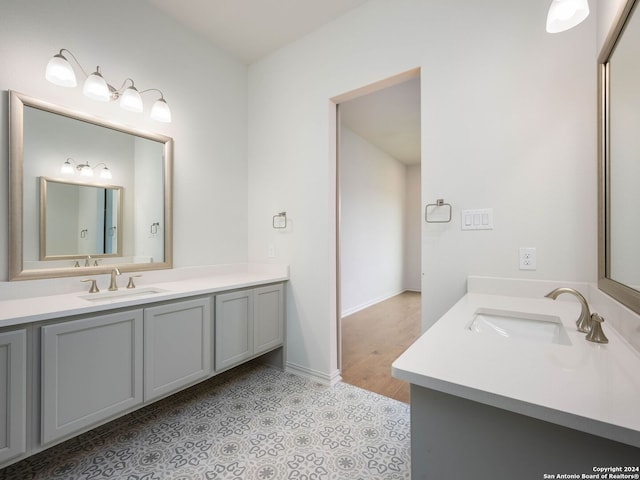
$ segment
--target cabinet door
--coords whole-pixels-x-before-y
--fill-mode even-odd
[[[215,367],[218,371],[238,364],[253,355],[253,298],[251,289],[218,295],[216,297],[215,328],[215,355],[216,363]]]
[[[142,343],[143,315],[141,309],[53,324],[42,328],[42,439],[43,443],[63,437],[110,418],[137,405],[142,402],[142,366],[143,356]]]
[[[282,284],[276,284],[253,289],[254,307],[254,354],[259,354],[279,346],[283,344],[284,338],[284,289]]]
[[[208,376],[212,369],[211,347],[212,345],[211,330],[212,319],[211,314],[210,298],[199,298],[144,309],[144,339],[145,401],[156,398],[184,387]]]
[[[0,333],[0,463],[10,459],[25,452],[26,448],[26,330]]]

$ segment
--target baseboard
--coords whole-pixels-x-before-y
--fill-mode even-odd
[[[405,292],[420,292],[419,290],[407,289],[402,289],[397,292],[380,297],[359,305],[343,311],[341,315],[343,318],[347,316],[351,315],[374,305],[381,302]]]
[[[292,363],[287,362],[285,371],[302,377],[307,378],[322,384],[332,386],[341,381],[342,379],[339,370],[335,370],[332,374],[328,374]]]

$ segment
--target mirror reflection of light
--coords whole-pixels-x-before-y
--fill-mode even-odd
[[[93,175],[93,171],[89,165],[88,164],[80,167],[80,175],[86,177],[92,177]]]
[[[74,174],[74,169],[69,160],[71,159],[67,159],[63,164],[61,167],[60,172],[63,174]]]
[[[86,163],[76,164],[74,160],[69,157],[63,164],[60,169],[60,173],[67,175],[74,175],[76,170],[79,171],[80,175],[84,177],[93,177],[93,170],[101,166],[104,166],[100,172],[100,177],[104,179],[112,179],[112,174],[110,170],[106,164],[102,162],[93,167],[87,162]]]

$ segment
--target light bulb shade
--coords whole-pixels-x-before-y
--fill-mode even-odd
[[[105,166],[101,171],[100,176],[101,178],[108,179],[112,179],[112,175],[110,170],[109,170],[107,166]]]
[[[162,97],[153,104],[150,115],[152,119],[162,122],[169,123],[171,122],[171,112],[166,102]]]
[[[47,65],[45,73],[45,78],[50,82],[57,85],[65,87],[73,87],[77,86],[76,76],[70,64],[64,56],[60,54],[57,54],[50,59]]]
[[[125,89],[120,98],[120,105],[123,109],[134,112],[139,113],[143,111],[143,103],[141,97],[139,93],[135,87],[132,86]]]
[[[548,13],[546,27],[547,33],[556,33],[564,31],[574,27],[586,19],[589,14],[589,9],[588,0],[553,0]]]
[[[74,173],[74,169],[68,159],[67,161],[65,161],[61,167],[60,172],[60,173],[65,174],[69,174],[73,175]]]
[[[93,169],[87,164],[83,165],[81,165],[79,166],[80,170],[80,175],[83,176],[88,177],[92,177],[93,175]]]
[[[88,76],[84,83],[83,90],[84,95],[92,99],[105,102],[109,101],[111,96],[107,83],[98,70],[92,74]]]

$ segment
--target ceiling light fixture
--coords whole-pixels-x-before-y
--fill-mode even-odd
[[[546,29],[548,33],[559,33],[575,27],[587,18],[589,14],[589,9],[588,0],[553,0],[550,6],[547,18]]]
[[[89,165],[88,161],[83,164],[77,164],[73,159],[68,157],[61,167],[60,172],[64,174],[68,174],[73,175],[77,170],[81,176],[88,177],[93,177],[93,170],[101,166],[102,164],[103,168],[100,172],[100,177],[106,179],[111,179],[112,175],[110,170],[105,163],[102,162],[93,167]]]
[[[143,104],[141,94],[148,92],[158,92],[160,96],[152,106],[150,116],[155,120],[167,123],[171,123],[171,112],[161,91],[154,88],[138,91],[135,86],[134,81],[130,78],[125,79],[120,88],[115,88],[106,81],[102,75],[100,67],[96,66],[96,71],[89,75],[81,65],[73,53],[66,49],[61,49],[59,53],[53,56],[49,61],[46,68],[45,77],[48,81],[59,86],[68,87],[77,87],[77,82],[75,73],[71,64],[63,53],[68,54],[75,62],[86,79],[83,85],[83,94],[92,99],[105,102],[119,100],[119,105],[126,110],[139,113],[143,111]]]

